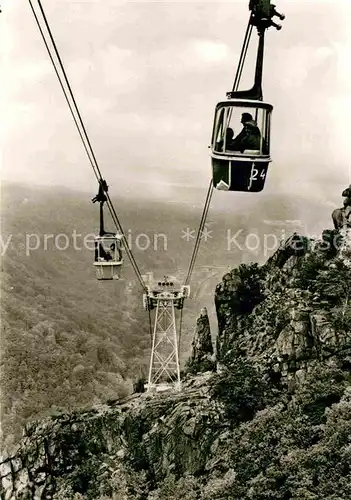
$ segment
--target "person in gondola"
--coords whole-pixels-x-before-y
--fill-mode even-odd
[[[113,258],[110,252],[105,250],[103,245],[100,243],[95,242],[95,260],[96,262],[100,260],[105,261],[109,261],[113,259]],[[115,250],[111,248],[111,252]]]
[[[233,142],[234,132],[232,128],[228,127],[226,131],[226,150],[232,151],[234,150],[233,146]]]
[[[117,240],[117,241],[111,244],[110,249],[113,255],[115,255],[116,243],[117,245],[118,260],[121,261],[122,259],[122,255],[121,244],[120,240]]]
[[[234,133],[233,129],[229,127],[226,129],[225,140],[225,150],[232,150],[232,148],[231,146],[233,141]],[[216,149],[219,151],[223,151],[224,144],[224,140],[223,139],[216,143]]]
[[[239,151],[243,154],[246,149],[253,150],[259,150],[261,141],[261,134],[256,122],[250,113],[243,113],[241,120],[243,127],[242,131],[231,141],[230,150]]]

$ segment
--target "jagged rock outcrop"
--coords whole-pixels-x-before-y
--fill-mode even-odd
[[[343,206],[342,208],[335,209],[332,214],[332,219],[336,230],[345,229],[351,228],[351,185],[342,192],[342,196],[344,197]]]
[[[341,230],[340,231],[340,236],[341,236],[339,253],[340,257],[346,266],[351,267],[351,228],[346,228]]]
[[[162,480],[170,471],[177,470],[179,474],[188,471],[196,475],[202,471],[211,457],[211,447],[221,432],[220,426],[215,434],[211,430],[221,419],[223,413],[216,403],[211,400],[207,383],[211,374],[204,374],[185,383],[182,393],[130,396],[122,405],[117,401],[109,404],[96,406],[89,411],[79,412],[48,419],[26,428],[24,438],[16,454],[1,463],[1,499],[29,498],[51,498],[59,500],[74,498],[74,493],[89,494],[88,498],[95,498],[110,490],[105,480],[111,470],[118,470],[124,463],[128,463],[138,471],[148,471],[148,480],[153,482]]]
[[[351,338],[349,318],[351,314],[350,296],[351,292],[351,277],[349,267],[350,259],[346,252],[351,240],[349,231],[338,235],[339,248],[329,248],[321,242],[313,242],[294,234],[260,269],[257,265],[241,266],[224,276],[223,281],[217,286],[215,298],[219,325],[219,333],[217,341],[217,354],[219,362],[229,365],[239,357],[251,358],[263,372],[272,377],[276,373],[290,380],[299,379],[313,364],[333,361],[342,363],[342,353],[350,352]]]
[[[194,337],[192,344],[192,352],[191,356],[187,362],[187,372],[192,373],[205,372],[214,370],[216,366],[215,361],[211,335],[210,324],[208,316],[207,309],[203,308],[197,321]]]

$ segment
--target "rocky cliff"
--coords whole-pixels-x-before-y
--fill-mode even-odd
[[[24,499],[45,498],[60,499],[189,500],[270,500],[274,499],[345,500],[351,497],[351,311],[350,232],[325,231],[321,241],[314,241],[295,235],[284,243],[264,266],[242,265],[224,276],[215,293],[218,322],[215,361],[212,351],[208,320],[205,309],[199,317],[192,355],[181,393],[143,394],[92,408],[88,411],[58,416],[27,427],[17,453],[1,463],[2,499]]]
[[[349,263],[351,254],[348,249],[350,235],[348,231],[343,234],[331,231],[324,231],[322,241],[312,241],[295,234],[280,247],[264,266],[260,267],[254,264],[249,266],[243,265],[224,276],[223,281],[217,286],[215,299],[218,313],[219,333],[217,340],[217,359],[221,364],[229,365],[240,357],[252,360],[262,373],[273,379],[281,377],[284,382],[293,382],[300,377],[304,377],[311,367],[340,362],[344,359],[344,353],[350,348],[350,310],[351,288]]]

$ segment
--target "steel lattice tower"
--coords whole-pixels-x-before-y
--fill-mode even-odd
[[[165,389],[173,387],[178,390],[181,390],[179,357],[178,348],[178,334],[176,324],[176,320],[175,309],[182,309],[185,298],[189,297],[190,287],[175,284],[173,280],[166,277],[163,281],[159,282],[147,287],[147,292],[144,296],[144,307],[149,310],[156,309],[155,314],[148,381],[148,391]]]

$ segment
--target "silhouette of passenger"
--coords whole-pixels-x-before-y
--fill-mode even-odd
[[[225,143],[225,150],[233,150],[232,145],[234,134],[234,132],[232,128],[228,127],[226,130]],[[223,151],[224,144],[224,140],[222,140],[217,143],[217,148],[219,151]]]
[[[231,142],[231,150],[239,151],[243,154],[246,149],[253,150],[260,150],[261,134],[256,122],[250,113],[243,113],[241,118],[241,122],[243,127],[242,131]]]
[[[122,259],[122,257],[121,244],[119,240],[117,240],[117,245],[118,261],[121,261]],[[111,250],[113,256],[115,256],[116,243],[112,243],[110,246],[110,250]]]
[[[100,260],[107,261],[113,260],[111,259],[113,258],[110,253],[111,252],[106,251],[101,243],[99,243],[95,242],[95,260],[96,262]]]
[[[234,132],[232,128],[228,127],[226,131],[226,150],[234,150],[233,147],[233,142]]]
[[[107,261],[109,261],[113,259],[110,252],[105,250],[104,246],[101,243],[100,246],[100,257]]]

